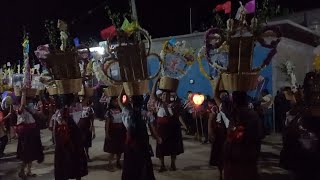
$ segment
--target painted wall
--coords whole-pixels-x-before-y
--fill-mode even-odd
[[[301,85],[303,82],[306,73],[311,71],[312,69],[312,65],[314,57],[313,51],[314,47],[292,40],[293,39],[282,38],[281,42],[279,44],[277,49],[278,53],[274,56],[272,67],[273,87],[273,92],[275,96],[276,91],[283,87],[290,85],[286,80],[286,74],[282,73],[279,69],[280,63],[284,63],[288,60],[289,60],[295,64],[295,74],[297,79],[297,83]]]
[[[307,45],[299,42],[294,41],[290,39],[282,38],[282,40],[278,46],[278,52],[273,59],[273,63],[264,69],[261,73],[262,79],[265,79],[261,83],[258,89],[249,93],[252,97],[259,96],[259,92],[264,88],[268,89],[270,93],[276,94],[277,90],[289,84],[285,80],[285,76],[279,71],[278,67],[281,62],[285,62],[289,58],[296,66],[296,74],[298,83],[300,84],[303,82],[304,74],[310,71],[312,65],[313,55],[312,51],[313,47]],[[187,91],[198,92],[208,95],[212,96],[212,88],[209,80],[204,77],[200,72],[198,63],[195,63],[185,77],[183,77],[180,81],[179,87],[177,92],[180,97],[186,97]],[[198,50],[203,46],[204,38],[204,33],[194,33],[196,34],[185,35],[176,37],[177,41],[185,40],[194,48]],[[258,43],[254,50],[254,55],[253,66],[256,67],[261,65],[263,61],[266,57],[270,50],[262,47]],[[163,43],[172,37],[168,37],[166,38],[154,39],[152,45],[151,52],[160,53]],[[205,60],[202,60],[203,64],[206,70],[209,70],[209,67]],[[151,65],[151,69],[158,68],[156,65]],[[190,84],[190,80],[194,80],[194,84]]]

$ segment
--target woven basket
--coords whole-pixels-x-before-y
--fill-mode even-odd
[[[39,96],[40,90],[33,88],[27,88],[26,91],[26,97],[36,97],[38,94]],[[22,92],[20,87],[16,86],[14,88],[14,92],[15,96],[20,96],[18,97],[22,96]]]
[[[144,80],[140,81],[126,82],[123,82],[123,85],[126,95],[131,96],[139,95],[143,95],[149,92],[149,80]]]
[[[258,79],[259,75],[258,72],[247,72],[249,73],[244,73],[240,74],[236,73],[222,73],[221,75],[222,77],[222,81],[224,89],[228,91],[248,91],[256,89],[256,88],[258,84]]]
[[[81,88],[81,90],[82,91],[78,92],[79,97],[80,96],[92,97],[94,94],[94,88],[86,87],[85,88]]]
[[[180,80],[169,77],[161,77],[159,85],[159,89],[167,91],[171,91],[173,92],[177,91],[179,85],[179,81]]]
[[[105,95],[110,96],[108,97],[112,97],[119,96],[123,88],[123,86],[121,85],[112,85],[114,86],[109,86],[106,88],[104,88],[104,91]]]
[[[76,79],[81,78],[81,74],[79,65],[77,56],[78,57],[77,53],[73,52],[57,52],[59,53],[55,53],[49,54],[46,60],[47,65],[54,78],[54,79],[58,80],[71,79]]]
[[[242,37],[232,37],[229,42],[229,57],[228,72],[232,73],[243,72],[250,72],[252,67],[252,63],[254,44],[255,44],[254,37],[252,36],[244,37],[240,36]],[[239,57],[241,61],[239,63]]]
[[[66,79],[64,80],[55,80],[55,82],[57,89],[57,94],[72,94],[80,92],[82,88],[82,79]]]
[[[58,93],[58,89],[55,87],[46,87],[46,89],[49,94],[49,95],[54,96],[52,95],[57,95]]]
[[[210,82],[211,85],[213,90],[216,88],[217,84],[217,80],[211,79]],[[223,82],[221,81],[220,80],[220,85],[219,90],[224,90]]]

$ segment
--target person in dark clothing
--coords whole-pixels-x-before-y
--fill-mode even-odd
[[[6,131],[4,120],[4,115],[2,111],[0,111],[0,157],[1,159],[4,155],[4,151],[6,146],[8,142],[8,137]]]
[[[149,141],[149,136],[148,136],[146,123],[143,119],[141,111],[143,104],[143,96],[131,96],[130,99],[125,102],[121,102],[122,96],[118,98],[119,100],[119,104],[122,110],[123,116],[123,121],[125,126],[127,130],[127,136],[125,148],[124,153],[124,158],[122,176],[122,180],[155,180],[151,158],[152,154],[152,150]],[[124,95],[124,92],[120,93]],[[158,140],[159,144],[160,142],[159,138]]]
[[[26,89],[22,90],[22,94],[20,106],[17,112],[17,123],[16,127],[18,136],[17,155],[17,158],[22,161],[21,167],[20,171],[18,175],[20,178],[25,179],[28,177],[35,177],[36,175],[31,172],[32,162],[36,161],[41,164],[44,160],[43,148],[41,140],[40,131],[36,123],[36,113],[34,109],[33,100],[31,97],[27,97],[26,93]]]
[[[73,103],[75,98],[73,94],[68,94],[66,95],[60,95],[57,104],[57,109],[56,113],[52,117],[55,122],[55,142],[56,140],[54,163],[54,170],[55,180],[62,180],[75,179],[79,180],[88,174],[87,159],[84,146],[83,141],[81,137],[81,132],[79,128],[75,122],[69,110]]]
[[[220,77],[217,83],[218,85],[215,90],[215,101],[222,109],[220,112],[220,118],[216,121],[223,121],[227,129],[227,133],[223,152],[224,180],[258,180],[258,172],[257,163],[260,151],[262,133],[262,129],[261,120],[256,112],[249,108],[249,104],[247,94],[246,92],[236,91],[232,93],[232,101],[231,103],[228,101],[229,106],[223,105],[221,98],[217,95],[222,95],[219,92],[221,80]]]

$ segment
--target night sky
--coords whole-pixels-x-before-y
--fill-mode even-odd
[[[70,27],[70,32],[73,37],[77,36],[82,41],[86,41],[91,37],[98,41],[101,40],[99,34],[101,30],[111,25],[111,23],[104,8],[107,3],[115,11],[123,12],[129,9],[129,0],[50,0],[1,0],[0,15],[2,20],[0,34],[0,65],[8,61],[16,63],[22,56],[22,51],[21,47],[23,26],[25,25],[30,34],[31,52],[39,45],[48,43],[44,26],[44,21],[47,19],[55,20],[59,18],[67,21]],[[212,10],[215,5],[227,0],[136,0],[139,19],[141,26],[149,31],[152,37],[161,37],[165,36],[185,34],[189,33],[189,8],[192,7],[193,11],[193,29],[201,31],[201,24],[206,24],[208,27],[213,17]],[[277,0],[282,7],[297,10],[302,10],[319,7],[319,0],[305,0],[301,1],[291,0]]]

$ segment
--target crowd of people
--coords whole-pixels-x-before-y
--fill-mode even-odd
[[[105,139],[103,149],[109,156],[108,168],[112,169],[117,168],[122,170],[122,180],[150,180],[155,179],[151,157],[156,156],[160,161],[159,173],[167,171],[167,167],[164,160],[166,156],[171,156],[170,171],[177,171],[176,163],[177,157],[185,151],[183,143],[182,130],[185,130],[187,135],[192,135],[204,143],[210,142],[212,146],[211,154],[208,160],[209,165],[218,167],[221,179],[230,180],[238,179],[257,180],[258,176],[257,162],[261,148],[261,140],[270,133],[272,126],[272,114],[273,102],[272,97],[265,89],[259,100],[254,101],[244,92],[236,91],[231,93],[220,89],[218,85],[215,89],[213,98],[208,97],[202,105],[193,104],[193,92],[188,92],[188,97],[185,102],[178,98],[176,92],[171,92],[158,89],[159,80],[155,82],[150,95],[140,96],[126,96],[123,90],[119,96],[108,97],[103,95],[100,100],[105,109]],[[89,149],[95,136],[94,120],[96,116],[93,103],[89,97],[72,94],[49,96],[46,92],[40,98],[28,97],[23,89],[22,96],[10,103],[3,99],[0,115],[0,155],[4,157],[4,151],[9,139],[18,138],[17,157],[22,163],[18,174],[20,178],[35,177],[31,170],[33,160],[41,163],[45,159],[40,134],[40,130],[48,127],[52,132],[52,141],[55,145],[54,170],[55,179],[59,180],[74,179],[80,179],[88,174],[88,164],[91,160]],[[282,156],[289,157],[291,153],[285,153],[293,144],[284,139],[285,144]],[[154,154],[153,148],[149,142],[148,128],[157,143]],[[276,118],[280,118],[282,123],[280,127],[285,126],[286,116],[276,111]],[[289,110],[295,106],[284,97],[289,104]],[[282,158],[282,164],[286,164],[288,158]],[[288,129],[284,128],[284,137],[288,134]],[[279,103],[276,97],[275,104]],[[120,162],[123,154],[123,163]]]

